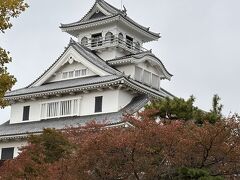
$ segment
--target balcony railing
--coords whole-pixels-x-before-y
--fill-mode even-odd
[[[139,52],[144,52],[148,50],[144,48],[140,45],[141,44],[129,40],[125,38],[120,38],[117,36],[116,36],[112,35],[114,36],[102,37],[92,38],[88,39],[88,42],[81,43],[84,45],[89,48],[94,50],[101,49],[109,47],[121,47],[126,50],[134,53]]]

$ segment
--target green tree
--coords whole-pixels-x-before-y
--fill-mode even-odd
[[[191,95],[190,98],[186,100],[182,98],[176,98],[178,97],[170,98],[168,97],[164,99],[159,99],[154,101],[149,105],[145,106],[147,111],[144,115],[148,114],[151,118],[153,117],[157,118],[158,117],[162,119],[163,120],[182,120],[187,121],[192,120],[198,124],[202,124],[205,120],[211,123],[214,123],[219,120],[222,119],[222,111],[223,105],[219,103],[221,99],[218,95],[214,95],[212,102],[212,109],[208,112],[202,110],[195,106],[194,107],[195,98]],[[150,111],[150,113],[147,112]]]
[[[1,33],[5,33],[6,30],[11,28],[12,27],[11,18],[15,18],[19,16],[28,6],[24,1],[25,0],[0,0],[0,29]],[[12,86],[16,83],[16,78],[8,72],[6,65],[7,64],[12,61],[12,58],[10,57],[10,53],[1,47],[0,48],[0,107],[5,107],[7,104],[7,102],[3,100],[4,95],[6,91],[11,90]]]
[[[221,98],[217,95],[214,95],[212,101],[212,109],[210,111],[207,115],[207,119],[208,119],[210,123],[214,123],[218,120],[222,118],[222,113],[223,105],[221,104],[220,103]]]

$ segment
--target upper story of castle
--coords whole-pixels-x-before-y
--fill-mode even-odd
[[[96,0],[93,6],[84,17],[80,20],[76,22],[67,24],[61,24],[61,30],[77,38],[78,42],[92,50],[94,50],[102,59],[107,60],[141,52],[147,51],[143,46],[144,43],[159,39],[161,34],[150,31],[150,28],[144,27],[128,17],[126,8],[124,6],[124,10],[120,10],[114,7],[103,0]]]

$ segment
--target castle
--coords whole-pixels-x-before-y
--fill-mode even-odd
[[[150,29],[139,24],[127,16],[127,9],[119,10],[103,0],[96,0],[95,4],[83,18],[76,22],[68,24],[61,24],[61,30],[71,35],[75,40],[71,39],[68,45],[58,59],[37,79],[27,87],[6,93],[5,98],[11,105],[11,113],[10,120],[0,126],[0,159],[4,160],[13,158],[17,156],[19,152],[18,148],[27,144],[26,137],[30,134],[39,134],[45,128],[63,129],[68,126],[76,126],[83,125],[90,121],[94,120],[98,122],[102,122],[106,120],[109,126],[127,126],[126,122],[122,122],[122,117],[124,113],[133,114],[141,110],[151,99],[162,98],[173,95],[161,88],[161,80],[170,80],[172,76],[167,70],[161,60],[150,51],[146,50],[143,46],[144,43],[160,39],[160,34],[150,31]]]

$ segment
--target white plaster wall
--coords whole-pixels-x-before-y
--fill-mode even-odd
[[[133,95],[126,91],[122,90],[119,91],[119,96],[118,100],[119,98],[118,105],[119,110],[123,108],[130,103],[134,96],[135,95]]]
[[[82,64],[78,62],[75,61],[71,64],[68,63],[68,62],[57,71],[47,82],[54,82],[62,80],[62,74],[63,72],[76,71],[74,70],[88,69],[87,71],[87,75],[83,77],[87,77],[97,75],[88,68]]]
[[[20,148],[27,145],[27,142],[25,141],[18,141],[14,142],[0,142],[0,158],[1,160],[2,148],[10,148],[14,147],[14,158],[18,156],[20,152],[19,148]]]
[[[124,37],[125,38],[126,38],[126,34],[127,35],[133,38],[134,42],[139,42],[141,46],[143,44],[142,42],[142,38],[140,34],[139,33],[134,31],[134,32],[126,27],[124,26],[118,26],[117,29],[117,31],[122,33]]]
[[[134,79],[135,71],[135,65],[131,64],[133,65],[127,65],[119,66],[115,67],[120,71],[125,73],[125,75],[130,75],[132,79],[133,77]]]
[[[80,98],[80,111],[79,115],[82,116],[91,115],[95,114],[95,97],[98,96],[103,96],[103,106],[102,108],[103,112],[101,113],[107,113],[116,112],[118,111],[125,106],[131,101],[133,96],[129,95],[127,92],[123,92],[119,90],[106,90],[104,91],[99,91],[91,92],[87,94],[82,94],[69,96],[61,97],[57,97],[49,99],[40,99],[36,101],[32,101],[21,103],[17,103],[12,105],[11,108],[11,113],[10,122],[11,124],[18,123],[23,123],[22,119],[23,115],[23,107],[26,106],[30,106],[30,108],[29,121],[23,121],[26,123],[33,121],[38,121],[40,120],[41,112],[41,104],[54,101],[57,101]]]
[[[92,28],[88,28],[80,31],[79,34],[78,39],[79,43],[81,43],[81,39],[84,37],[87,37],[89,39],[91,38],[92,34],[102,33],[102,36],[105,37],[105,34],[108,32],[112,32],[114,35],[117,34],[117,30],[116,32],[117,28],[116,26],[113,22],[112,24],[99,26],[96,28],[97,27]]]
[[[77,96],[72,96],[58,97],[47,99],[39,99],[36,101],[30,101],[22,103],[19,102],[15,104],[12,104],[11,107],[10,123],[12,124],[16,123],[20,123],[25,122],[25,123],[33,121],[38,121],[40,120],[41,112],[41,104],[44,103],[48,102],[66,100],[70,99],[79,98],[80,100],[81,96],[79,95],[75,95]],[[30,106],[29,121],[22,121],[23,115],[23,107],[25,106]]]
[[[11,107],[10,124],[19,123],[24,122],[22,121],[23,115],[23,107],[26,106],[30,106],[29,121],[34,121],[39,120],[40,114],[40,103],[43,101],[42,100],[38,101],[32,101],[21,103],[12,104]]]
[[[94,112],[95,110],[95,97],[98,96],[103,96],[103,104],[102,109],[103,113],[117,112],[119,110],[118,103],[118,99],[119,99],[118,95],[119,91],[117,90],[106,90],[108,91],[98,92],[93,92],[89,94],[85,94],[82,98],[81,105],[80,115],[83,116],[94,114],[100,114]]]
[[[100,57],[104,60],[106,61],[109,60],[113,59],[127,55],[126,51],[121,50],[120,48],[114,47],[112,48],[108,48],[104,50],[101,50],[103,51],[97,53],[99,57]]]
[[[94,28],[88,28],[80,31],[79,33],[78,40],[80,44],[83,37],[87,37],[89,39],[91,38],[92,34],[101,33],[102,33],[103,39],[104,39],[107,32],[111,32],[114,34],[112,35],[117,35],[120,33],[122,33],[125,39],[127,35],[131,37],[132,37],[134,42],[139,42],[142,47],[142,38],[143,38],[140,33],[136,32],[134,32],[130,29],[126,27],[123,25],[121,25],[121,27],[117,24],[111,23],[113,24],[99,26]],[[109,48],[109,49],[102,51],[99,53],[98,54],[101,58],[105,60],[109,60],[114,58],[121,57],[128,54],[128,52],[124,51],[119,51],[121,50],[117,48],[113,49]],[[89,42],[90,44],[90,39]]]

